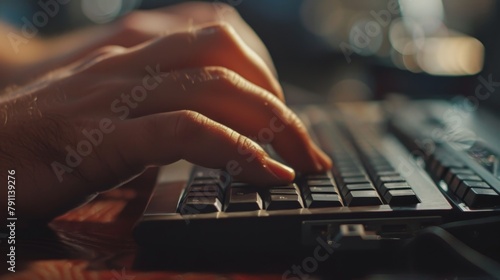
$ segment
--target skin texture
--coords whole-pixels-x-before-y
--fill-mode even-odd
[[[224,14],[210,4],[190,3],[155,11],[132,14],[118,22],[91,32],[84,31],[47,42],[37,40],[30,48],[53,49],[44,56],[9,62],[12,73],[31,73],[11,77],[13,82],[21,85],[7,88],[0,98],[0,158],[1,181],[7,182],[7,170],[16,169],[16,214],[18,218],[33,222],[47,221],[92,198],[98,193],[117,187],[141,174],[148,168],[167,164],[183,159],[202,166],[226,169],[238,178],[262,186],[292,182],[296,171],[314,173],[325,171],[331,167],[331,161],[310,139],[304,126],[297,117],[284,103],[284,97],[269,56],[261,41],[231,8],[224,6]],[[269,157],[256,142],[270,143],[290,167],[280,164]],[[0,207],[6,208],[6,199],[2,199]],[[168,32],[160,32],[163,23]]]

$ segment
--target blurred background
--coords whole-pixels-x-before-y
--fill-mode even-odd
[[[472,94],[479,83],[478,74],[486,78],[491,74],[493,80],[500,80],[499,72],[500,59],[497,51],[500,47],[498,35],[500,8],[495,0],[385,0],[369,1],[359,0],[319,0],[313,1],[291,0],[218,0],[210,2],[215,6],[221,2],[234,6],[259,35],[268,47],[275,62],[281,79],[307,89],[332,101],[369,100],[382,98],[390,93],[404,93],[414,98],[437,98]],[[68,3],[60,6],[62,10],[39,31],[42,36],[53,36],[86,26],[111,22],[135,9],[148,9],[175,4],[182,1],[154,0],[60,0]],[[1,0],[0,5],[0,18],[14,25],[23,26],[22,18],[40,11],[39,1]]]

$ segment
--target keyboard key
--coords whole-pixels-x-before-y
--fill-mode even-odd
[[[326,180],[307,180],[306,183],[309,186],[332,186],[332,183],[330,179],[329,178]]]
[[[464,164],[456,160],[448,160],[446,161],[438,162],[436,165],[434,172],[435,175],[437,179],[443,179],[443,178],[446,174],[450,168],[464,168],[465,166]]]
[[[340,199],[337,194],[311,194],[306,200],[306,204],[308,208],[317,208],[334,207],[338,207],[342,206]]]
[[[214,169],[210,169],[201,167],[196,167],[193,172],[193,178],[198,179],[215,179],[219,178],[221,174],[219,170]]]
[[[384,195],[390,190],[410,189],[411,189],[411,186],[406,182],[397,182],[395,183],[385,183],[380,186],[379,190],[382,195]]]
[[[226,212],[243,211],[247,211],[262,210],[263,206],[262,200],[259,194],[255,189],[249,188],[230,188],[228,195],[227,205]]]
[[[288,189],[282,188],[284,189],[276,188],[267,189],[270,194],[297,194],[297,190],[293,189]]]
[[[378,172],[396,172],[396,171],[392,166],[388,165],[379,165],[377,166],[372,166],[373,173],[376,174]]]
[[[363,172],[359,172],[360,171],[356,172],[343,172],[339,173],[340,177],[346,178],[351,177],[366,177],[366,174]]]
[[[349,206],[364,206],[377,205],[381,205],[382,203],[376,191],[368,190],[363,190],[359,191],[352,191],[347,194],[344,199],[345,203]]]
[[[388,183],[406,182],[406,180],[401,176],[379,176],[377,179],[376,184],[377,188],[380,188],[383,184]]]
[[[400,173],[396,171],[382,171],[374,173],[374,174],[376,178],[383,176],[400,176]]]
[[[329,185],[331,186],[313,186],[308,188],[309,192],[312,193],[337,193],[333,186],[334,185]]]
[[[467,193],[465,197],[464,201],[469,207],[474,208],[482,208],[487,207],[500,206],[500,195],[492,189],[478,188],[471,188]]]
[[[378,158],[374,159],[368,159],[369,163],[373,166],[391,166],[391,165],[386,159],[382,158]]]
[[[366,184],[346,184],[342,189],[342,193],[344,196],[344,197],[346,196],[348,192],[352,191],[363,190],[375,190],[374,186],[370,183]]]
[[[447,172],[444,178],[444,181],[448,184],[450,184],[452,182],[453,178],[456,174],[469,175],[474,175],[474,171],[464,168],[450,168]]]
[[[358,168],[362,165],[356,161],[352,160],[343,160],[341,161],[337,161],[336,160],[335,165],[338,169],[349,168]]]
[[[328,174],[324,173],[325,174],[314,174],[305,176],[304,179],[309,180],[329,180],[331,178]]]
[[[352,177],[342,178],[342,185],[344,186],[348,184],[369,184],[370,182],[370,180],[365,176],[361,176],[363,177]]]
[[[298,187],[294,184],[289,184],[289,185],[273,186],[272,185],[272,189],[292,189],[296,190],[297,188]]]
[[[453,179],[450,185],[449,183],[448,185],[453,192],[455,192],[462,181],[476,181],[481,182],[482,180],[479,176],[475,175],[468,175],[456,174],[453,178]]]
[[[338,172],[338,174],[352,172],[363,172],[363,168],[359,167],[355,166],[357,167],[352,166],[354,167],[337,167],[336,169]]]
[[[391,189],[393,190],[389,190],[385,193],[384,198],[389,205],[412,205],[416,204],[420,202],[413,190],[409,189]]]
[[[191,191],[196,192],[219,192],[220,190],[220,189],[219,185],[213,184],[209,185],[198,185],[192,186],[188,189]]]
[[[217,197],[221,202],[222,200],[222,193],[218,191],[214,192],[201,192],[191,191],[187,193],[186,198],[195,197]]]
[[[462,181],[459,186],[456,190],[456,194],[460,199],[464,199],[464,198],[471,187],[472,188],[483,188],[487,189],[492,188],[486,182],[470,181]]]
[[[203,213],[220,212],[222,208],[222,205],[220,201],[217,197],[187,197],[181,210],[181,214],[194,214]]]
[[[297,194],[293,195],[288,195],[284,194],[282,195],[269,195],[267,202],[267,210],[275,210],[290,209],[294,209],[303,208],[302,200],[300,198]]]
[[[195,179],[191,182],[191,186],[197,186],[212,185],[216,185],[220,187],[220,181],[216,179]]]

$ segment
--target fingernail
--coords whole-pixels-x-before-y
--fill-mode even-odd
[[[270,158],[266,158],[266,162],[265,163],[266,167],[270,172],[271,173],[280,180],[291,182],[295,177],[295,173],[293,169],[274,160]]]

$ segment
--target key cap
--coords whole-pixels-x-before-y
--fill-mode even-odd
[[[338,207],[342,206],[342,204],[337,194],[311,194],[306,200],[306,204],[308,208],[317,208],[334,207]]]
[[[401,176],[381,176],[377,178],[376,186],[379,188],[385,183],[391,183],[402,182],[406,182],[406,180]]]
[[[185,201],[181,211],[182,214],[194,214],[203,213],[220,212],[222,207],[221,203],[217,197],[188,197]]]
[[[262,200],[259,194],[255,189],[251,188],[230,188],[228,193],[228,197],[226,210],[227,212],[244,211],[248,211],[261,210],[263,206],[262,204]]]
[[[293,189],[278,189],[272,188],[267,191],[271,194],[297,194],[297,190]]]
[[[379,178],[377,177],[386,176],[400,176],[400,173],[396,171],[382,171],[374,173],[375,176],[373,177]]]
[[[220,182],[219,180],[215,179],[194,179],[191,183],[190,185],[193,186],[197,186],[212,185],[216,185],[220,187],[221,187]]]
[[[303,206],[302,201],[298,195],[287,195],[283,194],[285,195],[269,195],[267,202],[267,210],[273,210],[292,209],[303,208]]]
[[[411,189],[411,186],[406,182],[398,182],[394,183],[386,183],[382,184],[379,190],[382,195],[385,195],[387,191],[391,190],[402,189]]]
[[[441,179],[445,176],[447,171],[451,168],[464,168],[465,166],[463,163],[459,162],[456,160],[451,160],[447,161],[437,162],[434,172],[436,178]]]
[[[344,197],[346,196],[348,192],[352,191],[363,190],[375,190],[373,185],[370,183],[366,184],[346,184],[342,189],[342,193]]]
[[[298,187],[294,184],[289,184],[291,185],[274,186],[268,189],[265,195],[267,196],[270,194],[299,194]]]
[[[376,191],[366,190],[362,190],[360,191],[352,191],[347,194],[344,201],[348,206],[364,206],[377,205],[381,205],[382,203]]]
[[[361,177],[352,177],[342,178],[342,185],[344,186],[348,184],[369,184],[370,182],[370,181],[367,177],[363,176]]]
[[[204,197],[217,197],[221,202],[222,200],[222,193],[217,191],[213,192],[205,192],[207,191],[201,192],[191,191],[187,193],[186,198],[193,197],[199,197],[197,198]]]
[[[191,186],[189,189],[189,191],[198,192],[219,192],[220,190],[219,186],[214,184],[210,185],[199,185]]]
[[[324,173],[325,174],[314,174],[308,175],[303,178],[306,180],[326,180],[330,179],[330,176],[328,174]]]
[[[326,179],[328,180],[307,180],[306,183],[309,186],[332,186],[332,183],[330,179]]]
[[[193,171],[193,178],[198,179],[215,179],[219,178],[220,174],[221,174],[219,170],[214,169],[210,169],[197,166]]]
[[[462,181],[459,186],[456,190],[456,194],[460,199],[464,199],[464,198],[471,187],[472,188],[483,188],[487,189],[492,188],[486,182],[470,181]]]
[[[336,193],[335,189],[334,189],[333,185],[329,185],[331,186],[312,186],[308,188],[309,192],[312,193]]]
[[[271,187],[274,189],[295,189],[293,190],[297,189],[297,186],[294,184],[289,184],[289,185],[273,186]]]
[[[371,170],[372,169],[374,173],[381,172],[396,172],[396,171],[392,166],[386,165],[379,165],[377,166],[372,166]]]
[[[461,182],[466,180],[469,181],[477,181],[479,182],[483,180],[478,176],[476,175],[468,175],[456,174],[453,178],[452,183],[448,185],[453,192],[457,192],[456,191]]]
[[[416,204],[420,202],[413,190],[409,189],[391,189],[393,190],[389,190],[385,193],[384,198],[389,205],[411,205]]]
[[[452,183],[453,177],[457,174],[470,175],[474,175],[474,171],[470,170],[471,169],[457,168],[450,168],[447,172],[444,178],[444,181],[448,184]]]
[[[340,177],[344,178],[353,177],[366,177],[366,174],[363,172],[343,172],[339,173]]]
[[[386,159],[382,158],[376,158],[374,159],[368,159],[369,163],[373,166],[380,166],[382,165],[387,166],[391,166],[391,165]]]
[[[363,169],[359,167],[347,167],[341,168],[343,167],[337,167],[336,170],[337,170],[337,174],[339,174],[351,172],[363,172]]]
[[[500,206],[500,195],[492,189],[478,188],[471,188],[467,193],[465,197],[464,201],[469,207],[474,208],[482,208],[487,207]]]

